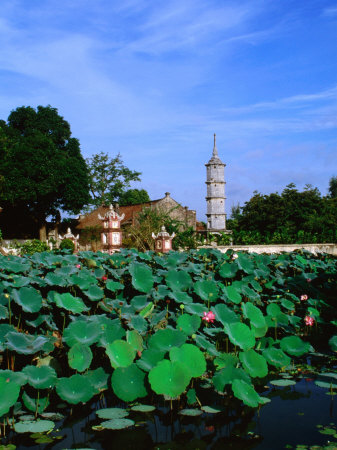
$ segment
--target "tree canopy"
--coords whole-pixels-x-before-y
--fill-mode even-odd
[[[333,197],[332,192],[330,196],[322,197],[318,189],[308,184],[301,193],[294,184],[292,183],[285,187],[281,194],[275,193],[264,195],[255,191],[252,198],[241,207],[239,213],[236,207],[234,217],[228,220],[228,228],[234,231],[234,240],[235,244],[291,243],[337,242],[337,197]]]
[[[87,166],[81,154],[78,139],[72,137],[69,123],[59,114],[56,108],[39,106],[35,108],[22,106],[11,112],[7,121],[0,121],[0,203],[8,217],[21,218],[25,216],[33,218],[40,232],[40,239],[45,238],[45,222],[48,215],[57,215],[62,210],[76,215],[89,200],[89,182]]]
[[[121,206],[125,206],[139,204],[150,202],[150,198],[146,190],[142,189],[141,190],[137,189],[129,189],[120,195],[119,199],[119,203]]]
[[[112,204],[118,202],[120,198],[130,186],[131,181],[140,181],[140,172],[130,170],[124,164],[120,154],[119,154],[111,159],[107,153],[101,152],[94,155],[86,160],[89,172],[90,200],[90,204],[95,207]]]

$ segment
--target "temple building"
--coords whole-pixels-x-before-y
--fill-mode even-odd
[[[226,231],[225,194],[225,180],[224,171],[225,165],[218,156],[218,151],[216,145],[216,136],[214,133],[214,144],[212,156],[208,163],[206,165],[206,176],[207,194],[206,198],[207,206],[207,231],[213,232]]]

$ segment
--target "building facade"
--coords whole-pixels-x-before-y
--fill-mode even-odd
[[[206,198],[207,206],[207,231],[226,231],[225,194],[225,177],[224,172],[225,164],[219,159],[218,152],[216,145],[216,136],[214,133],[214,144],[212,156],[208,163],[206,165],[206,176],[207,194]]]

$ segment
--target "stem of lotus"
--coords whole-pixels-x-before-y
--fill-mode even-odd
[[[18,332],[19,330],[19,328],[21,319],[21,315],[20,313],[18,322],[17,327]]]
[[[202,405],[198,397],[196,395],[196,399],[200,407],[202,407]]]
[[[38,388],[37,395],[36,406],[35,415],[35,419],[36,419],[38,414],[39,400],[39,390]]]
[[[62,330],[62,336],[63,336],[65,325],[65,313],[64,316]]]
[[[14,371],[15,361],[15,355],[11,355],[11,370]]]
[[[229,351],[229,345],[228,338],[226,338],[226,353],[230,352]]]
[[[277,340],[277,322],[275,318],[275,340]]]
[[[11,326],[11,303],[10,298],[9,296],[8,301],[9,317],[9,323]]]

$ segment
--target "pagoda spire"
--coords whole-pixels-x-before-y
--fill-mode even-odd
[[[216,145],[216,135],[214,132],[214,142],[213,153],[213,157],[218,157],[218,153]]]

